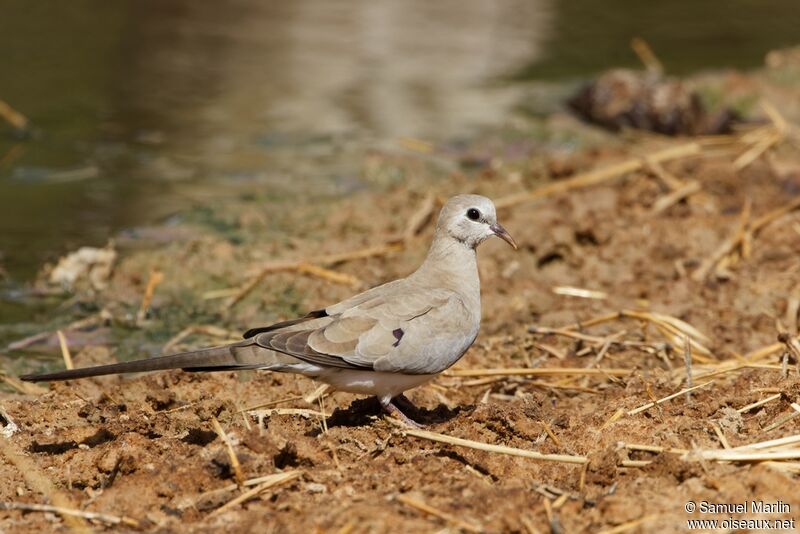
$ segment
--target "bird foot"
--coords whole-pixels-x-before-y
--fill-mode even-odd
[[[423,426],[407,416],[390,400],[388,403],[382,405],[383,409],[390,415],[401,421],[408,426],[415,428],[423,428]],[[404,400],[408,401],[404,397]]]

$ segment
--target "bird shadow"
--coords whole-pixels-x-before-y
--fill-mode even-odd
[[[336,408],[326,420],[326,424],[329,429],[335,427],[360,427],[372,425],[376,417],[385,414],[377,398],[371,397],[362,399],[357,399],[345,408]],[[441,404],[432,409],[416,407],[409,402],[402,402],[400,407],[407,416],[424,426],[445,422],[457,416],[467,408],[460,406],[453,409]],[[312,437],[320,435],[323,431],[320,427],[316,427],[305,435]]]

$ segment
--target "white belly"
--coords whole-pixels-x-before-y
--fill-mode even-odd
[[[382,400],[388,400],[408,390],[428,382],[434,378],[436,374],[407,374],[341,369],[326,369],[315,378],[330,385],[340,391],[377,396]]]

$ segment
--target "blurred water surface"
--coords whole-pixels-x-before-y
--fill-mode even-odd
[[[648,2],[637,0],[491,0],[360,0],[283,2],[256,0],[205,2],[182,0],[87,0],[57,1],[3,0],[0,4],[0,97],[29,118],[34,128],[27,139],[0,122],[0,264],[16,281],[31,277],[43,262],[81,244],[101,245],[118,230],[157,220],[196,201],[236,193],[238,184],[257,184],[288,200],[310,190],[335,194],[359,187],[358,163],[365,150],[406,136],[434,140],[460,138],[505,119],[530,81],[580,79],[608,67],[637,64],[628,44],[635,35],[648,40],[671,73],[686,73],[702,68],[744,68],[760,65],[767,50],[796,43],[800,14],[793,0],[727,0]]]

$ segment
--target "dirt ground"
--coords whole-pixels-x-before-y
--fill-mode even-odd
[[[701,459],[699,453],[800,434],[800,417],[789,417],[800,400],[798,362],[791,352],[782,365],[781,331],[797,335],[800,292],[800,211],[787,209],[765,223],[761,216],[799,203],[800,161],[795,133],[789,131],[746,165],[736,159],[759,143],[760,137],[669,138],[628,132],[605,134],[560,112],[544,119],[548,129],[581,139],[580,148],[554,153],[546,148],[555,138],[535,137],[526,124],[465,147],[410,146],[400,153],[372,153],[362,170],[369,180],[393,173],[411,177],[336,200],[311,216],[301,209],[268,214],[269,201],[258,195],[218,204],[213,232],[205,221],[162,230],[169,238],[139,246],[124,244],[107,289],[80,293],[67,309],[73,320],[105,309],[104,323],[67,332],[77,366],[110,361],[133,352],[158,352],[168,339],[191,325],[209,326],[172,344],[174,349],[215,344],[243,329],[316,309],[350,295],[357,285],[372,286],[411,272],[425,254],[432,225],[390,253],[329,267],[352,278],[336,280],[289,271],[274,272],[231,308],[209,291],[245,284],[264,263],[378,246],[400,233],[429,198],[471,191],[507,201],[498,216],[520,245],[516,253],[497,239],[479,249],[484,319],[478,341],[449,373],[407,395],[417,408],[408,413],[432,432],[494,445],[586,458],[586,464],[518,457],[414,437],[384,419],[375,401],[337,392],[309,405],[302,398],[318,386],[306,378],[264,372],[195,374],[173,371],[135,377],[104,377],[0,393],[0,406],[20,429],[0,439],[0,500],[9,503],[48,503],[115,516],[91,522],[38,511],[0,510],[0,532],[80,531],[85,528],[157,532],[421,532],[451,530],[498,532],[685,532],[689,518],[800,519],[797,457],[772,462]],[[718,75],[711,84],[722,93],[769,99],[791,123],[800,117],[797,78],[767,72]],[[228,435],[246,480],[280,472],[297,474],[249,499],[215,511],[248,489],[238,490],[228,449],[213,427],[214,417]],[[583,173],[693,143],[686,155],[616,173],[592,185],[569,187]],[[689,514],[687,502],[739,503],[753,500],[788,504],[781,513]],[[628,412],[687,387],[683,334],[692,338],[693,384],[711,384],[636,413]],[[508,368],[581,368],[568,374],[461,376],[457,372]],[[152,268],[162,271],[147,318],[133,325]],[[508,195],[557,183],[565,189],[514,203]],[[51,335],[28,364],[61,358]],[[755,105],[751,128],[779,128]],[[685,449],[685,453],[632,450],[626,443]],[[652,312],[681,320],[650,320],[624,311]],[[673,193],[693,181],[699,185],[686,197]],[[763,406],[739,410],[765,398]]]

